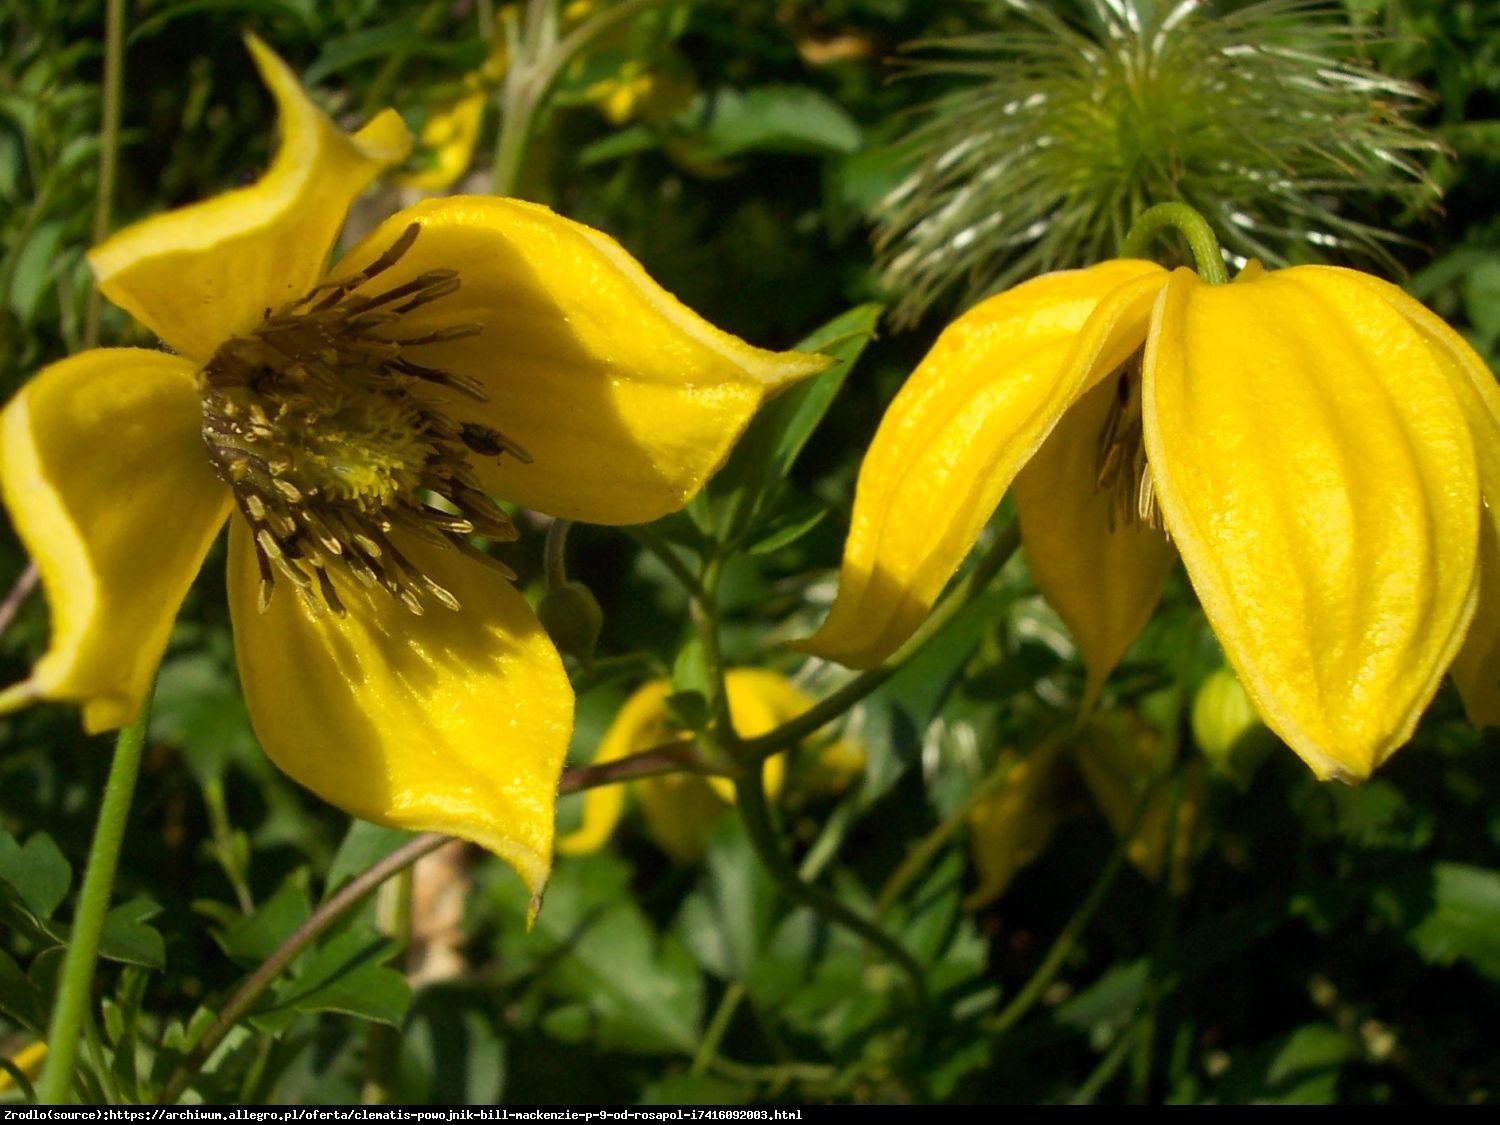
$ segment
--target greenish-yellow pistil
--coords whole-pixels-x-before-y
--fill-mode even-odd
[[[267,607],[278,578],[292,582],[313,612],[344,612],[329,572],[339,566],[365,586],[382,588],[418,614],[430,599],[455,610],[457,599],[403,554],[391,537],[397,529],[428,543],[453,547],[510,575],[504,566],[469,543],[471,533],[502,541],[515,538],[514,525],[482,489],[469,463],[472,456],[531,458],[492,427],[452,419],[443,400],[455,395],[481,401],[487,396],[474,380],[414,362],[408,349],[478,333],[480,326],[459,324],[403,338],[402,315],[454,292],[460,284],[455,271],[436,270],[376,293],[364,289],[408,252],[421,228],[413,223],[384,255],[354,277],[324,285],[268,316],[249,334],[222,344],[200,375],[204,441],[216,471],[230,486],[253,535],[261,577],[261,607]]]
[[[1144,525],[1167,535],[1166,525],[1156,498],[1152,472],[1144,445],[1141,396],[1142,382],[1142,352],[1137,350],[1113,375],[1114,394],[1098,439],[1095,462],[1095,489],[1111,495],[1110,531],[1120,526]]]

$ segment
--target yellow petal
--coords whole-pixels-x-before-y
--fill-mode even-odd
[[[856,668],[880,663],[915,631],[976,540],[1019,468],[1036,452],[1061,417],[1082,393],[1123,363],[1145,338],[1151,306],[1166,276],[1159,266],[1144,261],[1115,261],[1084,270],[1047,275],[981,303],[948,327],[890,406],[861,468],[835,606],[817,634],[797,647]]]
[[[688,774],[669,774],[643,779],[635,784],[635,795],[641,806],[648,835],[657,846],[677,863],[687,865],[699,863],[706,852],[710,836],[728,808],[726,803],[702,777]]]
[[[257,610],[259,575],[245,522],[235,518],[230,536],[229,586],[239,672],[255,732],[267,753],[284,772],[329,802],[361,818],[396,828],[447,833],[478,843],[514,866],[535,898],[545,883],[551,864],[555,791],[572,729],[573,695],[560,659],[521,595],[493,573],[450,550],[432,548],[390,533],[407,557],[461,601],[458,612],[434,605],[418,617],[382,590],[369,591],[339,570],[332,574],[347,615],[311,615],[294,589],[282,581],[264,614]]]
[[[1470,721],[1477,725],[1500,725],[1500,387],[1490,369],[1458,333],[1398,287],[1370,276],[1349,271],[1349,276],[1391,304],[1418,331],[1447,369],[1450,383],[1464,411],[1472,433],[1484,505],[1481,534],[1479,603],[1464,644],[1453,663],[1452,675],[1464,701]]]
[[[731,719],[738,737],[749,739],[767,734],[785,722],[801,714],[812,706],[813,701],[782,674],[758,668],[737,668],[726,671],[725,682]],[[763,784],[772,798],[779,794],[785,772],[784,755],[778,754],[765,760],[763,767]],[[732,780],[722,777],[709,777],[704,779],[725,803],[734,803],[735,789]]]
[[[1060,745],[1050,741],[1023,757],[1012,750],[1004,752],[995,768],[1008,771],[994,791],[976,804],[969,814],[970,850],[980,883],[964,902],[965,909],[975,910],[1001,897],[1015,876],[1038,857],[1049,844],[1059,820],[1056,765]]]
[[[532,457],[528,465],[510,456],[477,462],[475,467],[490,493],[554,515],[595,523],[624,524],[649,521],[683,506],[717,468],[762,400],[774,391],[828,366],[825,357],[763,351],[711,326],[654,283],[637,262],[609,237],[534,204],[487,197],[453,197],[420,203],[385,222],[339,264],[336,276],[347,276],[371,264],[413,222],[423,229],[410,250],[370,288],[374,293],[433,269],[457,269],[461,284],[457,292],[406,314],[399,326],[404,337],[459,323],[482,325],[480,335],[412,349],[419,363],[479,380],[489,395],[484,404],[450,400],[450,411],[504,433]]]
[[[1479,486],[1469,428],[1438,354],[1390,304],[1342,271],[1300,266],[1213,288],[1181,269],[1165,291],[1145,360],[1145,437],[1161,506],[1200,599],[1230,661],[1267,723],[1322,777],[1364,778],[1407,739],[1463,639],[1475,605]]]
[[[1063,619],[1075,639],[1089,676],[1081,710],[1089,712],[1107,677],[1144,626],[1159,601],[1177,554],[1164,535],[1140,524],[1123,522],[1115,511],[1113,493],[1096,489],[1098,439],[1118,390],[1113,380],[1104,380],[1083,396],[1015,479],[1013,490],[1030,569],[1041,591]]]
[[[51,644],[28,680],[0,694],[0,708],[11,708],[37,698],[82,702],[85,728],[93,732],[119,727],[135,719],[164,651],[177,610],[230,506],[230,494],[211,469],[200,437],[201,417],[193,366],[181,358],[139,349],[97,349],[66,359],[43,370],[16,395],[0,417],[0,488],[20,537],[36,562],[52,616]]]
[[[665,701],[671,690],[669,680],[659,680],[643,685],[623,705],[598,745],[590,764],[603,765],[679,737],[680,733],[669,726]],[[583,794],[584,806],[581,827],[557,840],[556,851],[564,855],[584,854],[598,849],[610,838],[623,814],[625,798],[624,782],[591,788]]]
[[[34,1041],[12,1055],[9,1061],[31,1081],[35,1081],[40,1074],[47,1055],[47,1045],[41,1041]],[[12,1089],[16,1084],[8,1071],[0,1070],[0,1094]]]
[[[248,332],[267,312],[304,295],[318,281],[350,204],[379,172],[403,160],[410,149],[411,137],[395,111],[386,110],[356,134],[344,134],[312,103],[287,65],[257,38],[248,37],[247,44],[278,108],[281,134],[278,151],[268,171],[256,184],[137,223],[96,247],[88,256],[102,292],[182,353],[203,363],[228,338]]]

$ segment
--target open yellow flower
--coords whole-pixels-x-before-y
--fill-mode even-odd
[[[323,270],[348,205],[376,174],[404,158],[411,137],[391,110],[347,136],[318,111],[280,58],[253,39],[249,46],[281,113],[281,146],[257,184],[132,226],[90,254],[101,289],[177,352],[96,349],[52,365],[27,384],[0,416],[0,486],[19,533],[36,560],[52,615],[52,643],[27,680],[0,695],[5,709],[38,699],[79,701],[90,732],[121,726],[138,714],[190,581],[231,510],[228,583],[239,673],[257,737],[281,769],[331,803],[377,823],[461,835],[503,856],[536,892],[551,863],[554,790],[572,726],[572,694],[558,656],[524,600],[467,537],[515,535],[493,495],[562,517],[614,525],[649,520],[681,507],[717,466],[759,403],[778,387],[824,366],[817,357],[763,352],[710,326],[663,292],[612,239],[531,204],[487,197],[431,200],[387,220],[326,275]]]
[[[807,649],[859,668],[879,663],[916,629],[1012,484],[1032,574],[1074,633],[1090,676],[1090,700],[1151,613],[1178,553],[1230,661],[1267,724],[1323,777],[1364,778],[1407,739],[1449,665],[1474,722],[1500,722],[1500,392],[1490,371],[1456,333],[1396,287],[1358,272],[1315,265],[1268,272],[1252,262],[1232,284],[1211,287],[1190,270],[1124,259],[1043,276],[978,304],[947,329],[890,407],[861,470],[836,604]]]
[[[715,824],[734,803],[734,786],[727,778],[678,773],[638,779],[629,785],[644,815],[648,833],[661,849],[678,863],[691,864],[702,859]],[[733,727],[743,739],[764,735],[809,709],[815,702],[782,674],[762,669],[730,669],[724,679]],[[675,724],[666,702],[673,689],[668,680],[658,680],[643,685],[624,703],[598,747],[592,765],[616,761],[684,737]],[[625,811],[625,785],[615,784],[586,790],[581,826],[558,840],[557,851],[565,855],[583,854],[599,849],[613,833]],[[862,749],[839,741],[820,753],[821,781],[834,785],[848,785],[863,768]],[[774,796],[780,791],[785,771],[783,755],[778,754],[764,761],[763,779],[767,792]]]

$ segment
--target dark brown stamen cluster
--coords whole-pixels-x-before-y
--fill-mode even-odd
[[[1164,534],[1168,532],[1155,495],[1152,470],[1145,451],[1141,402],[1142,352],[1136,351],[1115,374],[1115,393],[1099,436],[1095,461],[1095,489],[1111,494],[1110,530],[1115,531],[1119,526],[1144,525]]]
[[[456,610],[457,599],[397,549],[389,534],[397,528],[433,545],[453,547],[512,576],[508,569],[467,541],[471,533],[502,541],[516,538],[514,526],[481,487],[470,466],[470,456],[531,458],[494,428],[450,418],[437,395],[415,393],[425,385],[482,402],[487,397],[479,383],[465,376],[418,364],[407,350],[476,334],[481,326],[463,323],[405,338],[394,335],[404,314],[454,293],[461,283],[455,270],[433,270],[376,294],[361,290],[403,258],[421,231],[415,222],[367,269],[342,281],[325,283],[264,319],[250,334],[222,344],[200,375],[204,440],[217,473],[229,484],[254,537],[261,578],[260,607],[268,606],[278,577],[292,582],[313,612],[344,613],[329,572],[339,565],[365,586],[382,588],[420,615],[428,598]]]

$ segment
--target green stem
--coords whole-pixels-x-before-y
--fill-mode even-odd
[[[700,602],[704,600],[705,594],[699,579],[664,538],[648,525],[644,525],[625,529],[628,535],[658,559],[679,581],[692,599]]]
[[[567,585],[566,548],[568,533],[572,525],[572,521],[560,518],[556,518],[549,524],[545,538],[544,553],[544,567],[547,589],[550,591],[559,589]]]
[[[978,596],[984,592],[991,580],[1020,546],[1020,528],[1013,520],[997,537],[995,541],[961,584],[943,600],[913,636],[881,666],[860,673],[805,712],[767,734],[742,741],[741,748],[746,754],[758,758],[765,758],[801,741],[869,695],[899,670],[903,664],[929,643]]]
[[[58,991],[46,1040],[49,1048],[45,1067],[38,1085],[39,1104],[66,1104],[81,1034],[88,1012],[100,938],[109,907],[113,884],[145,743],[150,707],[149,694],[136,721],[120,730],[100,809],[72,931],[63,960]]]
[[[1146,250],[1153,238],[1163,229],[1174,228],[1184,236],[1192,251],[1199,276],[1212,285],[1224,284],[1229,280],[1219,243],[1207,221],[1194,209],[1181,202],[1169,202],[1150,207],[1139,216],[1121,244],[1120,253],[1121,258],[1147,258]]]
[[[1139,828],[1162,776],[1158,771],[1149,780],[1133,812],[1131,820],[1125,831],[1121,833],[1114,849],[1086,898],[1073,913],[1039,966],[1010,1003],[987,1024],[987,1030],[998,1036],[1007,1032],[1026,1014],[1052,982],[1097,912],[1127,859],[1129,845]]]
[[[373,1023],[366,1035],[365,1081],[360,1102],[367,1105],[391,1105],[397,1101],[396,1081],[399,1069],[402,1028],[385,1023]],[[378,889],[376,914],[376,928],[396,940],[399,948],[392,958],[392,967],[405,974],[405,956],[410,948],[413,916],[414,868],[407,867]]]
[[[765,868],[792,899],[810,907],[822,917],[848,930],[879,950],[899,966],[909,979],[918,1013],[926,1011],[928,1000],[923,970],[908,951],[877,926],[822,890],[803,880],[781,847],[779,836],[773,824],[760,770],[753,767],[736,780],[737,804],[753,848]]]
[[[105,15],[106,24],[98,185],[92,242],[97,245],[108,237],[112,223],[112,211],[118,156],[123,76],[124,0],[106,0]],[[96,285],[90,291],[86,308],[84,346],[92,349],[98,342],[101,296]]]
[[[933,829],[914,847],[888,879],[878,895],[874,910],[875,920],[880,920],[911,884],[921,875],[940,853],[948,840],[966,820],[976,806],[999,788],[1019,762],[1007,762],[999,764],[980,782],[951,815]],[[1040,753],[1050,739],[1043,739],[1031,752]]]
[[[726,990],[705,1032],[704,1037],[690,1067],[689,1074],[695,1076],[705,1073],[717,1057],[717,1051],[739,1005],[747,992],[742,982],[734,982]]]
[[[603,9],[556,44],[538,44],[538,20],[528,19],[524,35],[517,45],[521,50],[512,52],[512,62],[505,86],[502,122],[492,172],[491,191],[499,195],[513,195],[517,189],[526,151],[532,136],[536,117],[557,77],[569,62],[602,36],[646,10],[663,4],[668,0],[627,0],[619,5]]]

